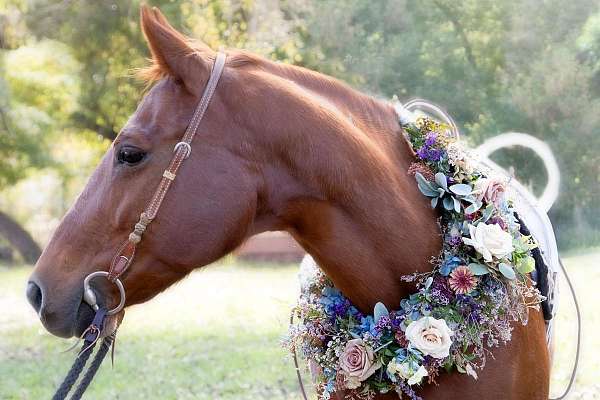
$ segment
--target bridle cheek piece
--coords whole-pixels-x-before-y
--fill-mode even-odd
[[[210,77],[192,118],[180,142],[176,144],[173,150],[174,154],[167,169],[163,172],[161,180],[151,200],[141,214],[139,220],[125,242],[121,245],[113,258],[108,272],[104,271],[96,271],[87,276],[84,281],[84,300],[97,312],[99,308],[94,291],[89,284],[94,277],[104,277],[117,286],[120,294],[120,300],[117,306],[106,312],[106,315],[115,315],[124,308],[126,298],[124,286],[120,278],[127,270],[132,263],[136,254],[136,247],[147,227],[155,218],[168,191],[176,177],[178,171],[182,164],[191,154],[192,149],[191,144],[213,96],[225,65],[226,57],[225,53],[218,52],[210,73]]]

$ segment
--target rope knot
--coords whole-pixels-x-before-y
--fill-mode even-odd
[[[139,243],[141,240],[141,238],[151,220],[144,211],[142,212],[139,220],[135,225],[133,232],[130,233],[129,237],[129,241],[135,244]]]

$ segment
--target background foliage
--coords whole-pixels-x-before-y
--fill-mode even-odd
[[[178,29],[215,47],[226,46],[246,48],[276,60],[301,65],[341,78],[357,88],[388,99],[396,93],[401,99],[423,97],[445,106],[461,126],[466,137],[475,144],[504,131],[520,131],[533,134],[549,144],[559,160],[563,177],[561,195],[551,212],[562,248],[600,243],[600,98],[600,6],[597,0],[503,0],[466,0],[458,2],[449,0],[217,0],[173,1],[149,1],[158,6]],[[132,78],[131,69],[144,65],[148,53],[138,25],[139,1],[76,1],[0,0],[0,211],[30,232],[38,243],[43,244],[103,153],[140,100],[144,87]],[[539,193],[546,179],[540,161],[525,149],[497,152],[495,159],[505,165],[514,165],[519,178]]]

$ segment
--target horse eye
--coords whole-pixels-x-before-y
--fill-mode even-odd
[[[133,147],[129,146],[125,146],[120,148],[117,155],[117,161],[122,164],[135,165],[142,161],[146,155],[146,153],[140,149]]]

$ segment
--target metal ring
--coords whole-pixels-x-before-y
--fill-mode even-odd
[[[173,152],[177,152],[179,148],[180,147],[182,146],[186,148],[186,153],[184,158],[186,158],[187,159],[191,153],[192,150],[190,144],[186,142],[178,142],[175,146]]]
[[[93,278],[101,276],[108,279],[109,273],[105,271],[97,271],[88,275],[84,280],[84,301],[97,310],[98,306],[96,302],[96,297],[93,291],[90,286],[90,282]],[[114,308],[108,311],[106,315],[113,315],[121,311],[124,307],[126,298],[125,291],[124,287],[122,282],[118,278],[111,282],[113,282],[119,290],[120,296],[120,301],[118,305]]]

